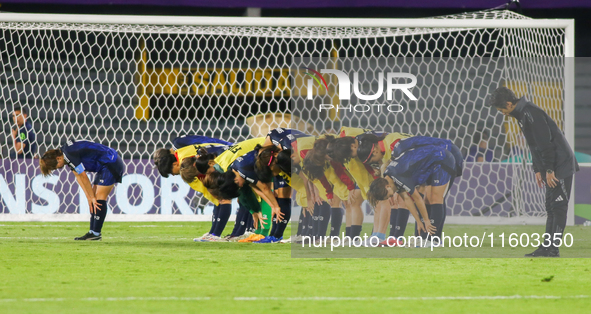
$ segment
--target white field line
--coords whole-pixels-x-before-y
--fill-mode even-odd
[[[561,296],[542,295],[509,295],[505,296],[445,296],[423,297],[234,297],[233,301],[429,301],[452,300],[503,300],[526,299],[586,299],[591,297],[587,295]],[[109,302],[132,301],[206,301],[218,299],[218,298],[202,297],[107,297],[105,298],[93,297],[87,298],[35,298],[13,299],[0,299],[1,303],[16,302],[53,302],[76,301],[92,301]],[[225,298],[219,298],[221,300]]]

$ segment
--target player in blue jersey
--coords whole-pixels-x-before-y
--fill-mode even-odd
[[[424,136],[416,136],[409,138],[403,139],[395,144],[392,154],[392,159],[411,149],[427,146],[435,146],[446,150],[452,154],[455,160],[455,175],[451,177],[446,194],[453,184],[456,177],[461,177],[463,170],[463,165],[464,159],[460,150],[451,140]],[[436,225],[437,231],[435,235],[440,237],[444,226],[446,216],[445,195],[443,197],[435,199],[430,199],[434,196],[431,192],[431,187],[427,187],[425,188],[427,212],[431,216],[439,217],[440,213],[444,217],[439,220],[439,224]],[[406,224],[406,222],[402,221],[400,222]]]
[[[60,169],[67,165],[73,171],[77,181],[84,192],[88,201],[89,208],[91,215],[89,232],[82,236],[74,239],[77,240],[101,240],[102,236],[101,231],[107,212],[107,198],[116,183],[120,183],[125,170],[125,166],[122,159],[115,150],[106,146],[100,144],[87,141],[69,141],[59,149],[50,149],[43,155],[40,161],[40,165],[41,171],[44,176],[49,176],[53,170]],[[91,184],[85,172],[92,172],[96,173],[93,183]]]
[[[452,177],[456,175],[455,168],[455,160],[452,154],[445,149],[437,146],[422,146],[417,148],[407,150],[391,161],[384,173],[384,178],[377,179],[372,182],[368,195],[368,200],[374,207],[377,203],[392,197],[396,192],[400,195],[406,204],[407,208],[416,219],[418,232],[423,231],[434,234],[437,226],[443,218],[440,210],[434,211],[434,215],[438,212],[438,216],[429,216],[423,199],[417,190],[416,186],[431,185],[429,199],[436,203],[442,204],[449,183]],[[418,214],[416,207],[424,218],[424,227]],[[435,221],[432,225],[430,218]]]
[[[282,238],[285,229],[291,217],[291,196],[292,192],[291,185],[292,163],[292,145],[297,138],[310,136],[300,131],[286,128],[276,128],[269,132],[262,147],[260,147],[255,164],[255,171],[260,180],[264,182],[270,182],[272,179],[274,186],[274,193],[284,215],[284,219],[277,222],[277,219],[274,220],[269,238],[261,240],[262,243]],[[300,214],[300,221],[303,221],[305,212],[303,209]]]

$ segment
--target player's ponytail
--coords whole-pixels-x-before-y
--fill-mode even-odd
[[[63,156],[63,153],[58,149],[51,149],[47,151],[43,155],[40,160],[40,169],[43,176],[49,176],[53,170],[57,169],[57,157]]]
[[[273,182],[273,166],[277,164],[277,157],[274,155],[279,152],[280,152],[280,148],[274,145],[271,145],[264,147],[259,144],[257,144],[254,150],[258,150],[255,163],[255,172],[257,176],[261,182]]]
[[[303,161],[303,165],[302,169],[308,178],[308,179],[313,181],[320,178],[324,175],[324,171],[327,166],[327,161],[320,162],[314,157],[313,150],[310,150],[306,156]]]
[[[154,163],[161,176],[167,178],[172,172],[173,165],[177,160],[176,156],[172,153],[171,153],[170,149],[163,148],[159,149],[154,153],[153,158]]]
[[[370,185],[370,187],[367,193],[367,200],[374,209],[378,202],[388,199],[388,191],[386,188],[389,182],[384,178],[378,178],[373,181]]]
[[[310,180],[315,180],[321,178],[324,174],[324,170],[328,167],[327,154],[327,149],[328,145],[333,143],[337,139],[331,135],[326,135],[326,136],[315,141],[313,149],[308,151],[304,159],[303,164],[303,170]]]
[[[202,174],[207,174],[208,171],[210,167],[210,163],[209,165],[210,160],[214,160],[217,156],[216,154],[210,153],[204,147],[200,147],[197,151],[198,155],[199,155],[194,162],[195,168]]]
[[[355,144],[355,138],[350,136],[338,138],[333,141],[327,145],[327,153],[332,160],[342,163],[346,163],[350,160],[352,156],[351,149],[351,145]]]

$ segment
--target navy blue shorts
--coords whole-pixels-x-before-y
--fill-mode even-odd
[[[460,177],[462,176],[463,168],[463,164],[464,158],[460,150],[456,145],[452,145],[451,149],[451,153],[455,159],[455,163],[456,177]]]
[[[289,185],[287,181],[280,175],[276,176],[275,176],[273,181],[274,185],[274,190],[281,188],[289,187]]]
[[[122,159],[118,156],[117,160],[113,163],[107,164],[97,172],[93,181],[94,185],[106,186],[110,186],[116,183],[121,183],[123,175],[125,171],[125,165]]]
[[[440,163],[435,166],[431,174],[427,180],[426,183],[431,186],[442,186],[450,182],[453,173],[455,176],[455,172],[456,166],[455,159],[450,151],[445,150],[446,158]]]

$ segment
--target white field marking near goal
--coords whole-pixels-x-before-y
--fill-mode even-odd
[[[234,297],[233,301],[429,301],[452,300],[503,300],[526,299],[586,299],[591,296],[585,295],[563,296],[542,295],[510,295],[506,296],[445,296],[423,297]],[[104,298],[92,297],[87,298],[35,298],[13,299],[0,299],[0,302],[53,302],[76,301],[94,301],[109,302],[132,301],[206,301],[219,299],[221,300],[225,298],[195,297],[108,297]]]

